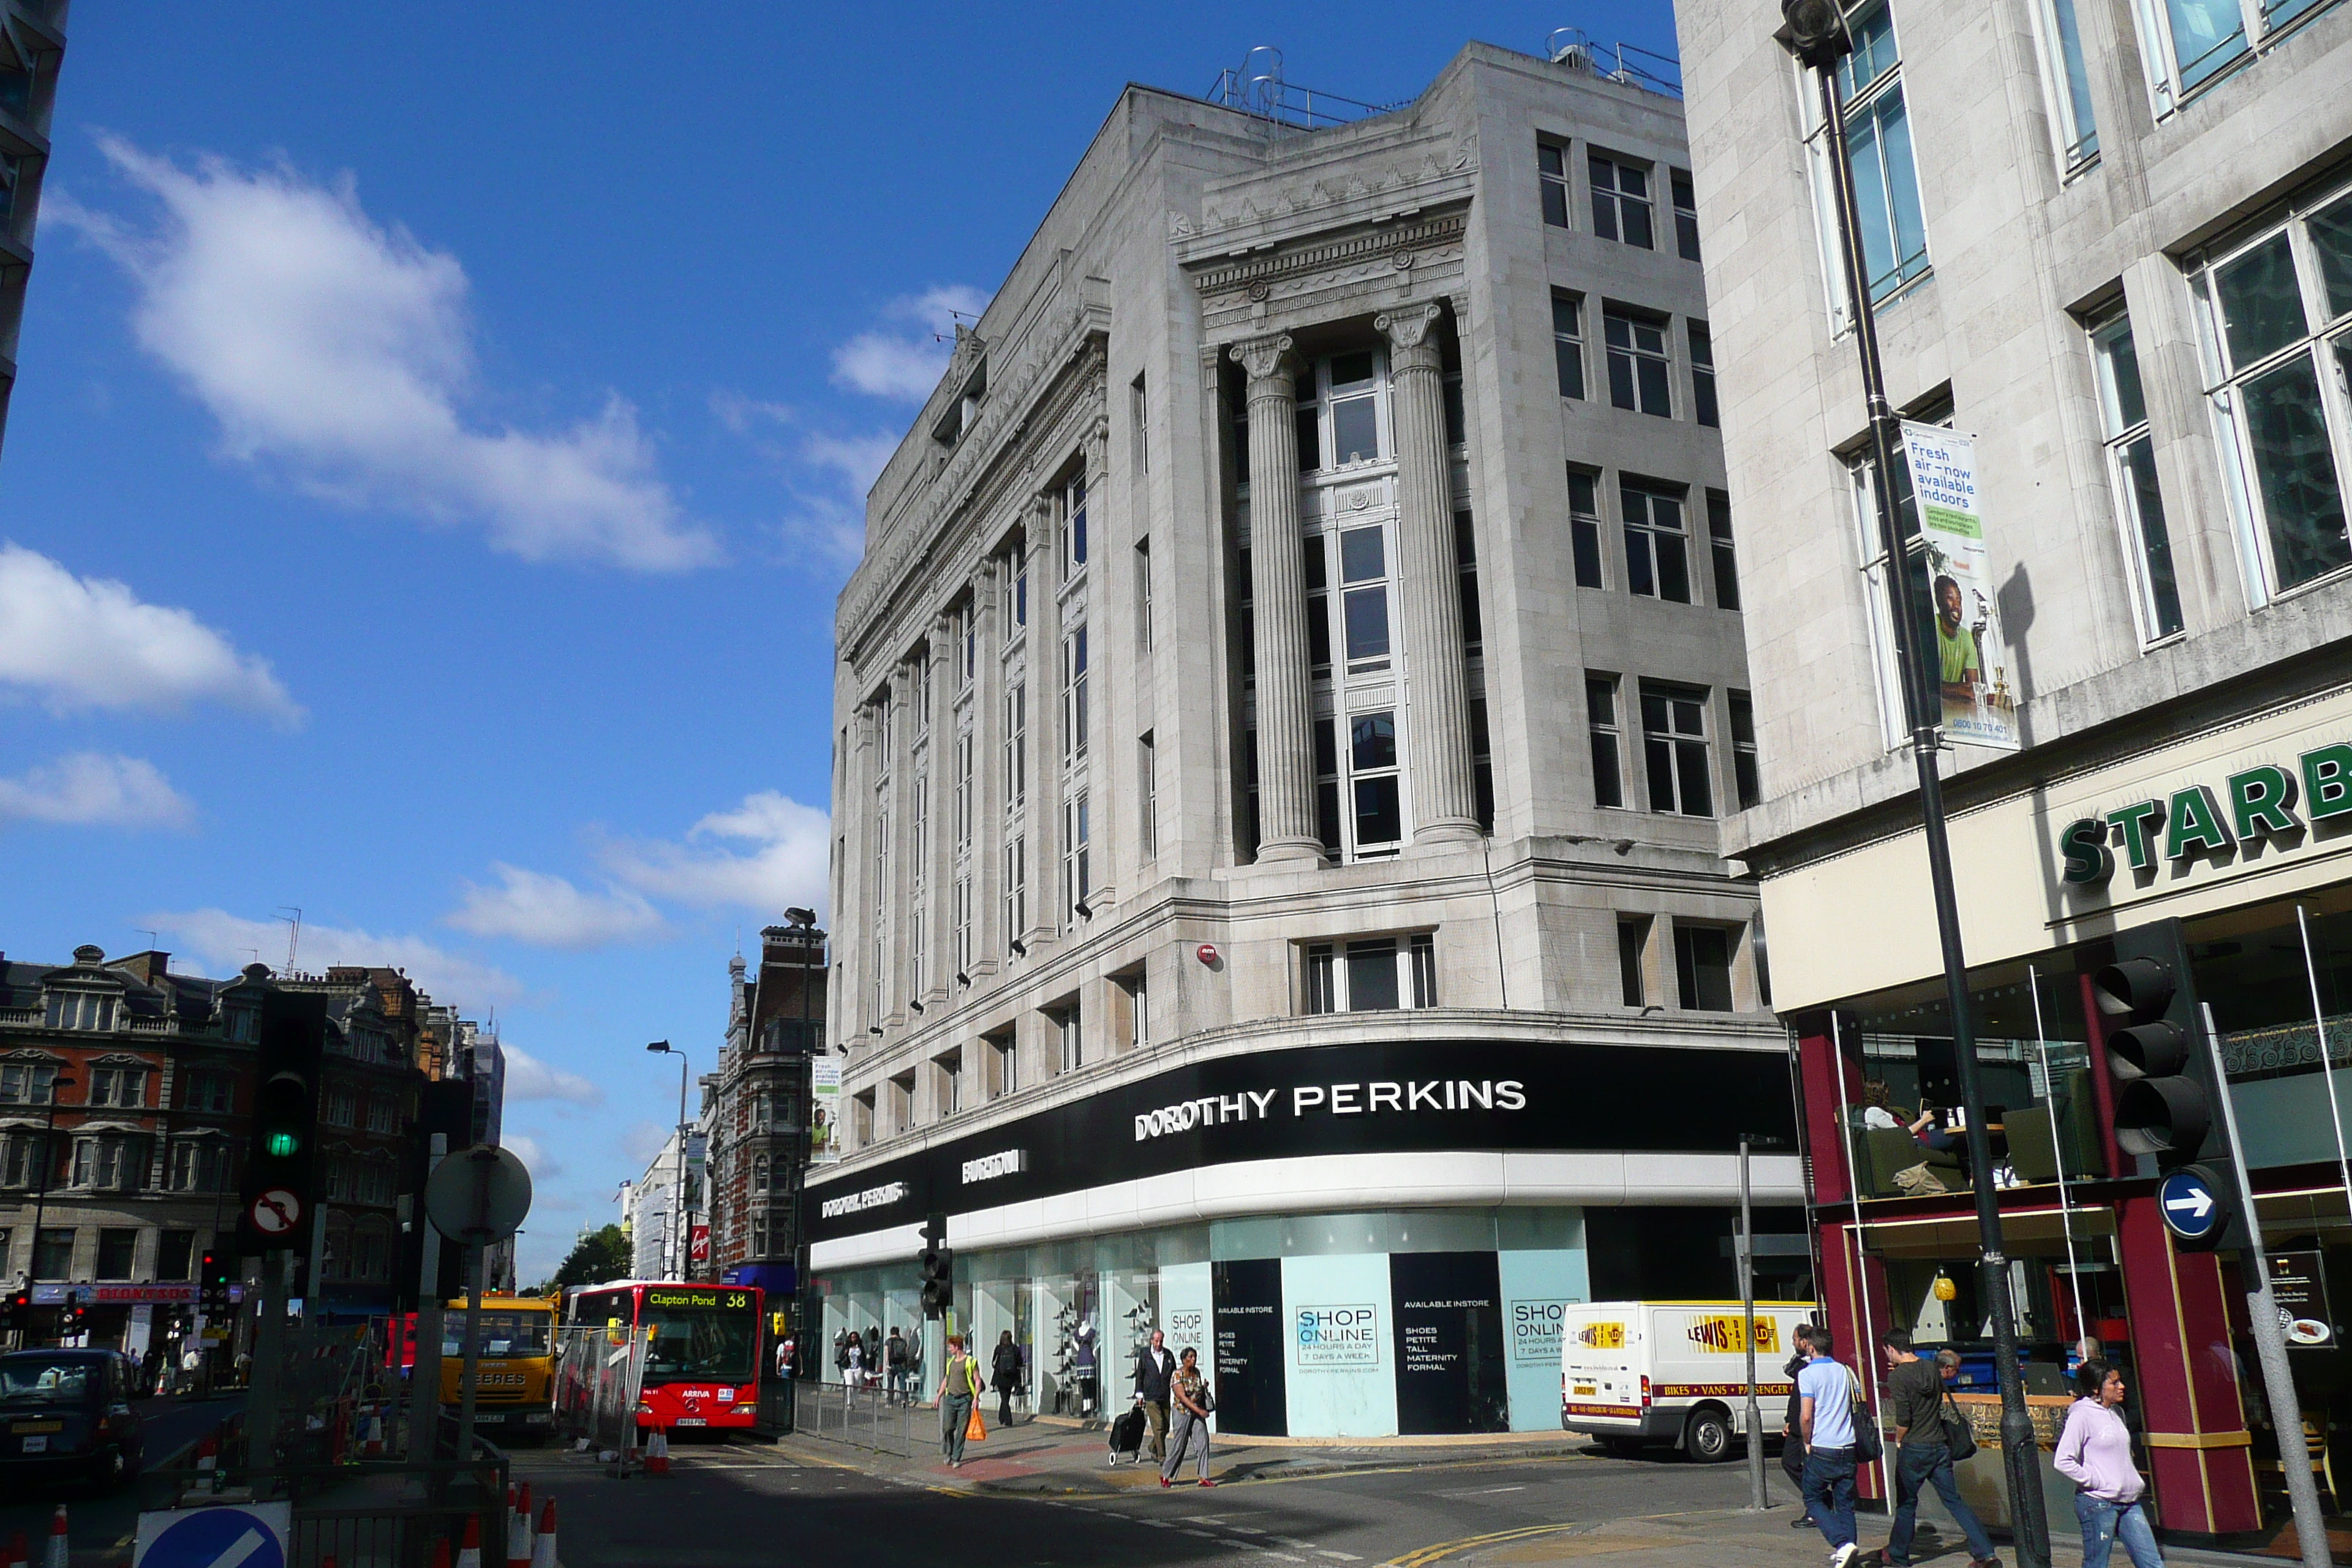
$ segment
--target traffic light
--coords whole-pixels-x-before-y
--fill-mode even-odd
[[[953,1302],[952,1253],[945,1247],[945,1215],[935,1214],[928,1218],[924,1231],[924,1246],[919,1258],[921,1274],[920,1300],[927,1320],[941,1320],[951,1310]]]
[[[0,1331],[30,1331],[33,1294],[29,1288],[20,1288],[0,1299]]]
[[[86,1332],[89,1325],[89,1310],[81,1303],[79,1292],[68,1291],[66,1295],[59,1320],[59,1338],[68,1338]]]
[[[2166,1175],[2180,1171],[2190,1186],[2176,1202],[2196,1235],[2173,1223],[2176,1243],[2186,1249],[2208,1249],[2245,1245],[2232,1159],[2219,1097],[2226,1088],[2217,1079],[2179,921],[2169,920],[2121,931],[2114,939],[2115,961],[2092,974],[2092,994],[2105,1021],[2105,1052],[2116,1086],[2116,1142],[2125,1152],[2149,1160]]]
[[[261,1013],[257,1058],[257,1094],[247,1153],[238,1238],[247,1256],[281,1250],[307,1251],[315,1199],[315,1148],[316,1117],[326,1023],[326,996],[272,990],[266,996]]]
[[[198,1309],[211,1321],[227,1315],[230,1310],[230,1270],[226,1254],[208,1248],[202,1256],[199,1276]]]

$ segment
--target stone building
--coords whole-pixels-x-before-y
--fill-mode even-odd
[[[171,973],[168,953],[152,951],[113,960],[87,944],[62,966],[0,960],[0,1269],[11,1282],[32,1281],[37,1307],[57,1307],[69,1292],[93,1307],[91,1342],[146,1350],[157,1319],[195,1300],[195,1264],[208,1247],[235,1248],[241,1171],[253,1101],[256,1025],[268,988],[324,992],[330,1005],[318,1112],[318,1219],[299,1292],[330,1316],[380,1314],[391,1308],[410,1131],[425,1075],[415,1065],[420,1020],[431,1005],[399,971],[352,966],[278,978],[258,963],[228,981]]]
[[[1979,1064],[2006,1184],[2007,1237],[2032,1393],[2060,1395],[2069,1342],[2091,1331],[2133,1369],[2158,1506],[2168,1531],[2230,1535],[2281,1518],[2279,1456],[2306,1439],[2266,1430],[2235,1260],[2178,1249],[2157,1206],[2151,1160],[2117,1142],[2120,1087],[2088,981],[2121,950],[2164,949],[2218,1031],[2271,1247],[2294,1254],[2310,1288],[2352,1284],[2342,1054],[2352,1037],[2352,896],[2340,827],[2352,805],[2352,5],[2332,3],[1877,0],[1853,8],[1833,104],[1849,140],[1890,403],[1934,442],[1969,438],[1987,587],[1918,627],[1948,729],[1988,716],[2017,728],[2015,749],[1957,743],[1940,754]],[[1906,1192],[1885,1138],[1854,1120],[1873,1081],[1904,1109],[1955,1103],[1958,1058],[1927,882],[1916,765],[1906,749],[1850,306],[1835,247],[1824,110],[1817,79],[1790,60],[1771,0],[1679,0],[1696,179],[1719,361],[1728,482],[1755,605],[1747,624],[1763,799],[1731,825],[1728,849],[1758,875],[1773,941],[1774,1000],[1798,1034],[1826,1298],[1841,1341],[1867,1343],[1888,1321],[1975,1353],[1981,1321],[1967,1194]],[[2346,1352],[2323,1345],[2294,1355],[2317,1443],[2342,1427]],[[1905,467],[1893,480],[1906,567],[1923,588],[1942,577]]]
[[[730,963],[730,1025],[716,1074],[707,1076],[710,1228],[709,1277],[789,1298],[794,1287],[796,1183],[807,1148],[803,1141],[812,1063],[823,1053],[825,1019],[824,932],[804,924],[763,928],[759,971],[751,976],[740,957]]]
[[[1724,494],[1708,324],[1678,100],[1571,47],[1552,60],[1470,45],[1412,102],[1338,123],[1279,84],[1210,102],[1135,86],[1124,91],[872,491],[865,555],[838,605],[831,1041],[845,1056],[848,1155],[812,1183],[813,1269],[825,1329],[917,1323],[915,1256],[925,1218],[942,1215],[957,1272],[957,1320],[988,1342],[1013,1331],[1041,1409],[1096,1413],[1146,1330],[1220,1351],[1220,1420],[1233,1430],[1311,1434],[1555,1427],[1559,1304],[1591,1296],[1727,1294],[1738,1136],[1787,1121],[1785,1048],[1769,1017],[1754,894],[1719,862],[1719,821],[1754,794],[1737,517]],[[1758,1162],[1768,1204],[1797,1196],[1797,1163],[1785,1153]],[[1309,1367],[1282,1322],[1321,1321],[1336,1361]],[[1457,1346],[1455,1379],[1400,1358],[1406,1341]],[[1766,1292],[1797,1288],[1795,1258]]]

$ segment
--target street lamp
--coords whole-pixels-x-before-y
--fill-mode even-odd
[[[2014,1310],[1969,1009],[1970,1002],[1937,755],[1941,744],[1938,695],[1927,686],[1918,648],[1923,622],[1917,616],[1891,482],[1898,422],[1888,402],[1861,237],[1858,202],[1834,79],[1838,62],[1853,49],[1842,7],[1833,0],[1781,0],[1786,47],[1816,75],[1836,205],[1840,254],[1853,312],[1868,418],[1877,526],[1886,559],[1891,616],[1920,793],[1924,837],[1941,952],[1979,1235],[1982,1293],[1992,1324],[2005,1479],[2017,1552],[2022,1568],[2049,1568],[2049,1536],[2033,1429],[2018,1361]]]
[[[677,1131],[677,1142],[671,1241],[676,1268],[673,1278],[684,1279],[689,1259],[688,1246],[684,1238],[686,1214],[686,1192],[684,1182],[686,1164],[687,1121],[686,1115],[688,1068],[687,1054],[666,1040],[649,1042],[646,1048],[650,1053],[673,1055],[678,1058],[680,1070],[679,1108]]]
[[[37,1278],[42,1227],[45,1219],[46,1201],[52,1179],[55,1161],[54,1134],[59,1090],[72,1087],[77,1080],[60,1074],[49,1079],[47,1123],[41,1147],[41,1183],[37,1197],[32,1247],[28,1259],[26,1286],[28,1296]]]

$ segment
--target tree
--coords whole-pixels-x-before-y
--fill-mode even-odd
[[[629,1276],[633,1259],[625,1234],[617,1224],[607,1224],[600,1229],[582,1231],[573,1247],[551,1279],[549,1289],[595,1284]]]

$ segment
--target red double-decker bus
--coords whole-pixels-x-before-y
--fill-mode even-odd
[[[636,1421],[641,1429],[751,1429],[756,1423],[761,1375],[759,1329],[764,1292],[757,1288],[666,1282],[622,1281],[584,1288],[572,1294],[566,1321],[572,1324],[635,1332],[651,1330]]]

